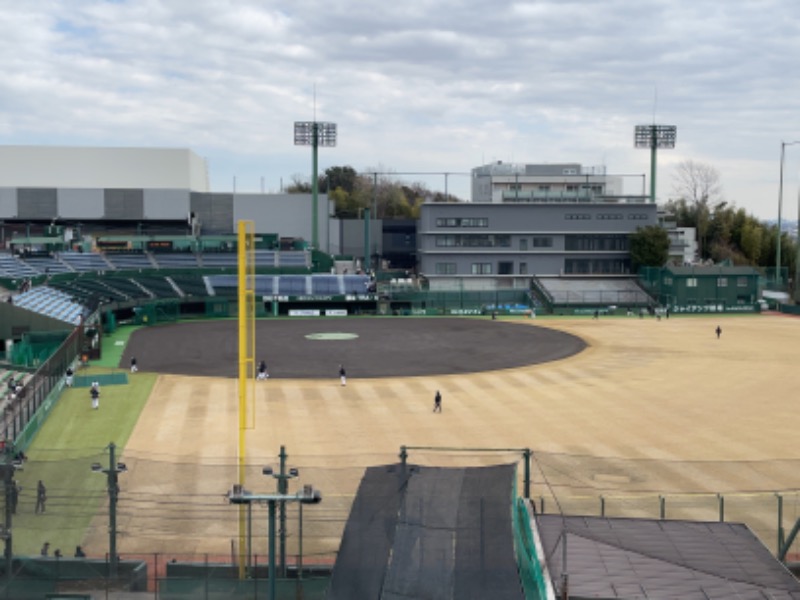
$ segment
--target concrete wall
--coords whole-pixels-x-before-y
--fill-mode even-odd
[[[5,340],[12,339],[12,328],[28,327],[28,331],[58,331],[72,329],[71,325],[62,321],[37,313],[17,307],[4,301],[0,303],[0,339]]]
[[[143,189],[144,213],[145,219],[159,220],[184,219],[188,221],[188,217],[190,210],[190,194],[189,190],[163,190]]]
[[[104,190],[100,189],[74,188],[70,189],[57,189],[58,209],[57,216],[62,219],[83,219],[94,218],[105,213],[104,198]]]
[[[234,224],[241,220],[252,220],[255,224],[255,231],[263,233],[277,233],[282,237],[300,237],[311,243],[313,239],[313,200],[311,194],[234,194],[233,199],[233,220]],[[334,248],[338,243],[338,237],[333,239],[330,233],[332,220],[329,216],[334,209],[326,194],[319,194],[317,212],[318,226],[318,238],[320,249],[326,252],[332,241]]]

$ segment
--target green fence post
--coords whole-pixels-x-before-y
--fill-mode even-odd
[[[784,543],[784,533],[782,524],[783,522],[783,496],[779,493],[775,493],[778,501],[778,518],[777,537],[778,545],[777,543],[778,552],[780,552],[783,547]]]
[[[721,494],[717,494],[718,499],[719,503],[719,519],[720,523],[725,521],[724,508],[724,496]]]
[[[659,495],[660,513],[660,520],[664,520],[665,518],[666,506],[666,501],[664,496]]]
[[[530,499],[531,476],[530,467],[532,451],[527,447],[524,451],[525,463],[524,488],[524,496],[526,499]]]
[[[601,517],[605,517],[605,499],[601,494],[600,499],[600,515]]]

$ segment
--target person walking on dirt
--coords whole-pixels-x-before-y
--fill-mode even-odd
[[[346,386],[346,371],[343,365],[340,364],[339,373],[340,378],[341,386]]]
[[[37,485],[37,496],[35,510],[35,514],[43,513],[45,512],[46,494],[46,487],[40,479]]]
[[[96,410],[99,408],[99,400],[100,394],[99,385],[94,385],[94,383],[90,389],[90,395],[92,403],[92,408]]]
[[[441,413],[442,411],[442,398],[441,394],[439,390],[437,390],[434,399],[434,405],[433,412],[437,412]]]
[[[715,330],[717,338],[718,339],[720,338],[722,331],[720,326],[717,326],[716,330]]]
[[[266,380],[269,376],[268,374],[266,362],[262,360],[259,365],[257,377],[257,380]]]

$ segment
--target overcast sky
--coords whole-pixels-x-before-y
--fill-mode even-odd
[[[469,200],[469,169],[493,161],[528,163],[576,162],[586,166],[605,165],[609,173],[628,174],[626,192],[641,193],[644,173],[649,180],[649,151],[632,147],[634,126],[655,123],[678,126],[676,149],[659,152],[658,201],[673,197],[673,165],[689,158],[719,170],[725,199],[765,220],[777,217],[781,143],[800,139],[800,3],[796,0],[564,0],[516,2],[497,0],[308,1],[232,0],[0,0],[0,140],[1,144],[185,147],[208,160],[212,191],[244,192],[277,191],[296,177],[310,180],[311,149],[293,145],[293,123],[305,120],[329,121],[338,124],[338,147],[319,149],[319,168],[348,164],[359,171],[447,172],[448,191]],[[786,147],[784,217],[796,218],[800,160],[800,144]],[[405,182],[425,182],[432,190],[444,190],[445,176],[403,175]]]

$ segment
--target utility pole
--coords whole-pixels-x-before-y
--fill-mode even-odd
[[[125,463],[117,462],[115,453],[116,447],[114,443],[110,442],[108,446],[109,454],[109,463],[108,468],[103,468],[100,463],[93,463],[91,467],[93,472],[105,473],[107,476],[107,491],[109,499],[109,578],[116,578],[118,574],[118,568],[119,558],[117,552],[117,540],[116,507],[119,493],[118,478],[118,473],[128,471]]]
[[[115,445],[113,442],[108,445],[109,451],[109,467],[107,470],[108,482],[109,510],[109,530],[110,574],[111,578],[116,578],[118,573],[118,560],[116,544],[116,536],[117,532],[116,523],[116,507],[118,495],[117,474],[115,466]]]

